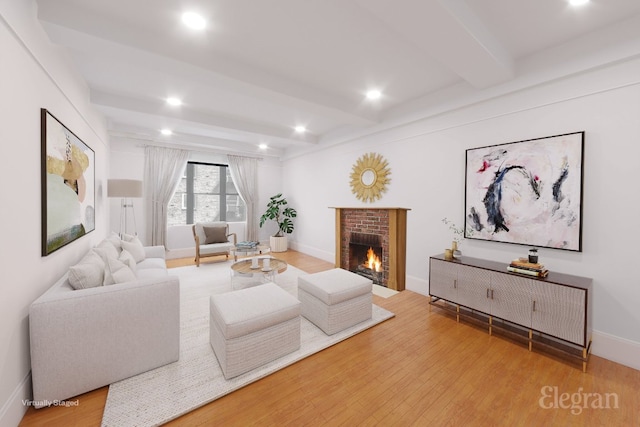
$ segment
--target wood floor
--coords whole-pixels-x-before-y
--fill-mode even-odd
[[[409,291],[404,291],[388,299],[374,296],[374,303],[395,313],[394,318],[170,422],[169,426],[353,426],[357,425],[398,426],[640,426],[640,372],[595,356],[591,357],[586,374],[581,372],[581,364],[530,351],[525,346],[498,336],[489,336],[485,329],[457,322],[436,308],[429,309],[427,297]],[[104,387],[77,397],[80,405],[70,408],[54,407],[37,410],[30,407],[20,426],[100,426],[108,388]],[[294,266],[308,272],[322,271],[334,267],[330,263],[292,251],[277,255]],[[167,261],[170,267],[188,265],[192,260]]]

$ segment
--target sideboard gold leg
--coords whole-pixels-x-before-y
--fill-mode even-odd
[[[457,322],[459,323],[460,319],[460,314],[459,316],[460,310],[460,306],[458,305],[456,305],[456,311],[457,315],[456,313]]]
[[[492,333],[492,316],[489,316],[489,334],[491,337]]]
[[[531,328],[529,331],[529,351],[532,351],[532,338],[533,334]]]
[[[585,346],[583,349],[583,373],[586,373],[587,359],[587,349]]]

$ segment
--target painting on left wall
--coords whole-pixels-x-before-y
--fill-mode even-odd
[[[42,255],[46,256],[95,229],[95,152],[46,109],[41,109],[41,187],[42,209]]]

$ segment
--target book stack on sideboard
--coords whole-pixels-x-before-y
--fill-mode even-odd
[[[549,271],[542,264],[538,263],[533,263],[529,262],[527,258],[518,258],[513,260],[507,268],[508,271],[531,276],[544,278],[548,276]]]

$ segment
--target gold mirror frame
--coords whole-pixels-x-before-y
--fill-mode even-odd
[[[390,171],[388,167],[388,163],[381,155],[374,153],[367,153],[358,159],[352,168],[351,179],[351,184],[352,192],[359,199],[365,202],[373,202],[380,198],[390,180]]]

